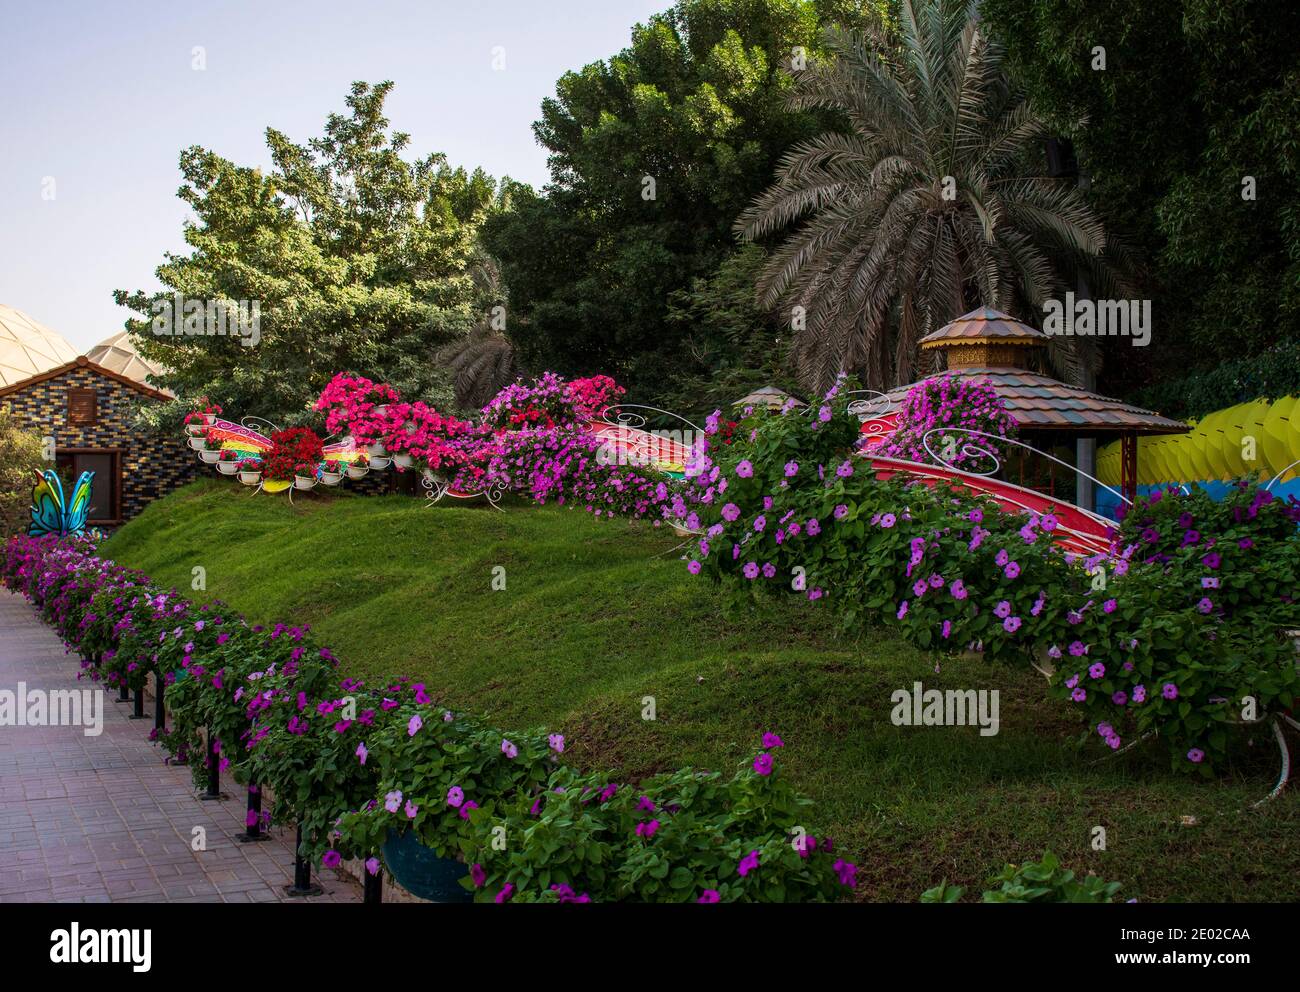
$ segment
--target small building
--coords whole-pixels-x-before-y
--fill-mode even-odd
[[[0,334],[0,368],[6,373],[0,388],[0,411],[7,412],[18,426],[46,439],[54,446],[55,466],[67,485],[83,471],[95,471],[89,524],[106,527],[119,525],[140,512],[148,502],[195,478],[196,464],[180,433],[156,435],[136,429],[134,424],[140,404],[168,402],[173,397],[140,379],[79,355],[59,336],[22,315],[23,338]],[[120,367],[139,374],[149,371],[146,365],[115,355]],[[125,342],[112,340],[118,351],[129,349],[129,339]],[[71,351],[71,360],[57,361]],[[15,371],[29,373],[23,377],[8,373]]]

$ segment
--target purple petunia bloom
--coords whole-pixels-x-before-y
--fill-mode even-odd
[[[469,873],[475,887],[482,887],[486,881],[486,873],[480,863],[474,863],[470,868]]]
[[[1213,602],[1208,597],[1204,597],[1199,600],[1197,607],[1198,611],[1204,614],[1209,614],[1213,609]]]
[[[1005,576],[1009,579],[1014,579],[1018,577],[1020,573],[1020,567],[1016,561],[1009,561],[1004,570]]]
[[[452,786],[448,791],[446,800],[447,804],[453,808],[459,808],[463,805],[464,799],[464,794],[462,789],[458,786]]]
[[[1073,690],[1070,697],[1076,702],[1084,702],[1087,697],[1086,691],[1081,687]]]
[[[799,469],[798,463],[794,461],[790,461],[784,465],[784,473],[787,478],[792,478],[798,473]]]
[[[1012,607],[1009,601],[1003,600],[997,603],[993,611],[995,616],[1001,619],[1011,615]]]
[[[772,732],[765,732],[762,737],[762,746],[766,749],[778,748],[783,746],[783,740],[776,734]]]
[[[719,903],[721,899],[720,893],[716,890],[712,889],[704,889],[696,903],[706,904]]]
[[[889,529],[894,527],[896,522],[896,518],[894,514],[890,513],[886,513],[880,517],[880,525],[882,528]]]
[[[747,562],[743,568],[743,574],[748,579],[756,579],[760,571],[759,565],[755,562]]]
[[[835,507],[833,514],[834,519],[841,520],[848,515],[849,510],[847,506],[848,505],[840,504]]]
[[[400,807],[403,798],[400,790],[395,790],[387,794],[385,798],[385,809],[391,813],[396,813]]]
[[[1098,680],[1104,677],[1106,670],[1104,664],[1099,661],[1088,667],[1088,673],[1090,678],[1094,680]]]
[[[514,759],[518,754],[518,747],[507,739],[502,739],[500,747],[501,752],[509,759]]]
[[[754,771],[761,776],[767,776],[771,774],[773,767],[773,759],[771,755],[765,752],[759,755],[754,759],[753,764]]]
[[[1013,633],[1020,628],[1022,622],[1019,617],[1011,616],[1003,620],[1003,628],[1009,633]]]
[[[753,474],[753,468],[752,463],[748,460],[741,460],[736,467],[736,475],[742,478],[750,478]]]
[[[1128,700],[1127,694],[1121,690],[1118,690],[1112,694],[1112,702],[1118,706],[1122,706],[1126,704]]]
[[[744,856],[738,864],[737,873],[743,877],[747,875],[751,871],[755,870],[759,865],[759,852],[756,850],[752,850],[748,854]]]
[[[341,854],[335,850],[327,850],[322,857],[322,866],[329,868],[333,868],[337,867],[341,864],[342,860]]]
[[[1146,690],[1144,685],[1139,684],[1135,686],[1132,692],[1132,701],[1139,704],[1144,702],[1146,697]]]
[[[559,754],[564,752],[565,748],[565,739],[562,734],[555,733],[548,735],[548,744],[549,748]]]
[[[1168,700],[1172,700],[1178,698],[1178,687],[1173,683],[1165,683],[1162,687],[1161,693],[1163,697]]]
[[[419,714],[414,714],[408,722],[408,737],[412,737],[423,727],[423,721]]]
[[[355,752],[356,755],[359,759],[360,765],[364,766],[366,762],[368,751],[363,741],[358,746]]]
[[[1199,763],[1204,759],[1205,755],[1204,751],[1198,748],[1192,748],[1187,753],[1187,758],[1194,763]]]

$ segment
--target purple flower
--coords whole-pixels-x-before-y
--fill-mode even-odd
[[[1050,532],[1056,529],[1058,525],[1057,519],[1051,514],[1044,514],[1040,520],[1040,526],[1045,532]]]
[[[549,748],[559,754],[564,752],[565,748],[565,739],[562,734],[555,733],[548,735],[548,744]]]
[[[849,512],[847,505],[839,504],[834,508],[833,515],[834,519],[838,520],[842,520]]]
[[[1146,690],[1144,685],[1139,684],[1134,687],[1132,693],[1132,701],[1139,704],[1144,702],[1146,697]]]
[[[712,889],[705,889],[697,900],[697,903],[706,904],[718,903],[721,901],[720,893],[716,890]]]
[[[787,478],[792,478],[798,473],[799,469],[798,463],[794,461],[790,461],[784,465],[784,473]]]
[[[1016,561],[1009,561],[1004,570],[1005,576],[1009,579],[1015,579],[1020,573],[1020,567]]]
[[[356,749],[355,753],[359,760],[360,765],[364,766],[366,762],[368,751],[363,741],[361,742]]]
[[[906,616],[909,606],[906,600],[901,602],[896,615],[898,620],[902,620]]]
[[[821,530],[819,522],[816,518],[810,518],[806,525],[806,529],[809,536],[817,536]]]
[[[1088,672],[1090,678],[1096,680],[1104,678],[1106,670],[1104,664],[1100,662],[1096,662],[1089,667]]]
[[[752,463],[748,460],[741,460],[736,467],[736,475],[742,478],[750,478],[753,474],[753,468]]]
[[[511,899],[515,890],[515,886],[511,883],[506,883],[496,896],[494,900],[495,904],[503,904]]]
[[[446,800],[448,805],[454,808],[460,808],[464,801],[464,794],[462,789],[458,786],[452,786],[448,791]]]
[[[1178,687],[1173,683],[1165,683],[1162,687],[1161,692],[1164,699],[1171,700],[1178,698]]]
[[[1208,576],[1202,578],[1201,583],[1202,588],[1207,589],[1215,589],[1219,588],[1219,581],[1218,577]]]
[[[1022,622],[1019,617],[1011,616],[1003,620],[1003,628],[1009,633],[1013,633],[1020,628]]]
[[[760,532],[764,530],[766,525],[766,519],[764,515],[760,515],[754,520],[753,527],[755,531]]]
[[[400,790],[395,790],[387,794],[385,798],[385,809],[391,813],[396,813],[400,807],[403,798]]]
[[[660,825],[658,819],[653,819],[647,822],[638,823],[635,828],[635,835],[648,839],[651,838],[658,829]]]
[[[1000,567],[1004,566],[1010,561],[1009,553],[1004,549],[1000,549],[995,558],[995,563]]]
[[[500,747],[501,752],[509,759],[514,759],[518,754],[518,747],[507,739],[502,739]]]
[[[327,868],[334,868],[340,866],[342,859],[341,854],[335,850],[327,850],[322,857],[322,865]]]
[[[969,594],[964,586],[963,580],[959,578],[955,580],[950,584],[949,589],[952,596],[958,600],[965,600]]]
[[[889,529],[894,527],[896,522],[896,518],[894,514],[890,513],[884,513],[880,519],[880,526],[885,529]]]
[[[766,749],[771,749],[778,748],[783,746],[783,741],[776,733],[770,732],[765,732],[762,737],[762,747]]]
[[[836,475],[841,478],[847,478],[853,474],[853,467],[850,460],[847,459],[839,465],[836,470]]]
[[[832,866],[841,884],[848,887],[853,887],[855,883],[857,870],[855,865],[842,859],[837,859]]]
[[[408,819],[414,819],[418,812],[419,807],[415,805],[412,801],[408,799],[405,804],[404,808],[405,814]]]
[[[979,523],[983,521],[984,517],[982,511],[978,508],[973,509],[967,514],[968,520],[974,523]]]
[[[1088,646],[1077,640],[1070,643],[1068,649],[1070,654],[1076,657],[1080,657],[1088,653]]]
[[[474,863],[471,867],[469,873],[475,887],[482,887],[486,881],[486,873],[480,863]]]
[[[1118,706],[1122,706],[1126,704],[1128,700],[1127,694],[1121,690],[1118,690],[1112,694],[1112,702]]]
[[[1009,601],[1004,600],[997,603],[993,611],[996,617],[1003,619],[1011,615],[1012,607]]]
[[[720,512],[723,519],[729,522],[733,522],[739,518],[740,512],[739,507],[734,504],[729,502],[723,506]]]
[[[693,575],[698,575],[702,568],[701,563],[697,560],[692,559],[688,562],[687,567],[688,572]]]
[[[752,580],[758,577],[760,570],[759,565],[755,562],[748,562],[743,567],[743,573],[746,578]]]
[[[1103,602],[1103,611],[1107,614],[1113,613],[1117,608],[1117,601],[1113,598]]]
[[[473,801],[465,801],[460,809],[459,817],[464,820],[469,820],[471,811],[479,808],[478,804]]]
[[[1213,602],[1208,597],[1204,597],[1199,600],[1197,607],[1198,611],[1204,614],[1209,614],[1213,609]]]
[[[755,870],[759,865],[759,852],[755,849],[744,856],[738,864],[737,873],[743,877],[751,871]]]
[[[367,872],[372,876],[376,876],[380,869],[380,862],[378,858],[372,856],[372,857],[366,860],[365,865]]]
[[[1192,748],[1187,753],[1187,759],[1196,764],[1202,762],[1205,756],[1204,751],[1198,748]]]
[[[773,767],[773,757],[769,754],[765,752],[756,757],[753,762],[753,768],[755,772],[761,776],[767,776],[771,774]]]
[[[1087,697],[1086,691],[1081,687],[1073,690],[1070,697],[1076,702],[1084,702]]]
[[[1219,568],[1221,564],[1221,556],[1216,552],[1211,552],[1202,557],[1202,563],[1207,567],[1213,569]]]

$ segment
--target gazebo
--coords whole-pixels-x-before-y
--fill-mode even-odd
[[[805,403],[774,386],[768,385],[759,388],[738,400],[733,402],[731,406],[739,408],[747,406],[760,407],[775,411],[781,409],[787,402],[792,401],[795,407],[805,407]]]
[[[993,308],[981,307],[959,317],[921,339],[921,349],[942,353],[949,371],[958,375],[982,378],[992,384],[1020,428],[1020,437],[1025,443],[1048,448],[1081,438],[1120,439],[1122,456],[1121,490],[1131,500],[1137,492],[1137,436],[1145,435],[1186,433],[1187,425],[1145,409],[1062,382],[1030,367],[1048,342],[1046,334]],[[1055,495],[1055,472],[1049,461],[1046,482],[1025,479],[1026,459],[1018,458],[1020,481]],[[896,412],[913,383],[888,391],[888,405],[880,416]]]

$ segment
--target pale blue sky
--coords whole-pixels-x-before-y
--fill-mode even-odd
[[[393,127],[412,135],[412,156],[442,150],[452,163],[540,185],[547,179],[546,155],[530,127],[561,74],[626,48],[633,25],[670,6],[672,0],[373,0],[282,0],[207,2],[141,0],[22,3],[0,0],[0,299],[64,335],[81,352],[121,328],[128,312],[112,303],[113,289],[158,289],[153,273],[165,250],[183,251],[181,227],[188,210],[177,198],[179,151],[199,144],[242,164],[269,165],[262,132],[270,124],[299,142],[319,134],[327,113],[341,111],[351,81],[396,81],[386,108]],[[206,49],[206,70],[191,69],[195,45]],[[505,71],[491,67],[495,46],[505,48]],[[52,176],[54,199],[42,196]]]

